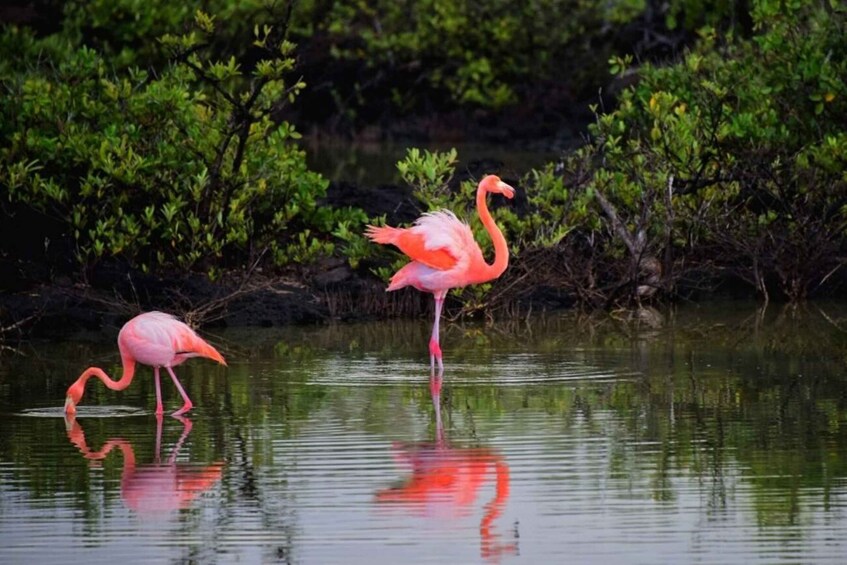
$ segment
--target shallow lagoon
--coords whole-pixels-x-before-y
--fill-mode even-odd
[[[441,392],[434,397],[429,381],[427,320],[322,327],[202,332],[228,356],[229,369],[196,359],[177,369],[197,407],[185,418],[155,418],[151,370],[142,368],[129,390],[117,393],[96,386],[88,391],[75,421],[57,416],[68,384],[90,363],[117,374],[116,327],[54,343],[34,343],[0,365],[0,563],[198,562],[203,563],[562,563],[839,563],[847,550],[847,307],[835,303],[762,311],[749,303],[723,303],[664,311],[637,324],[616,316],[582,317],[569,313],[495,325],[445,324],[442,340],[446,370]],[[180,399],[165,380],[165,405],[177,409]]]

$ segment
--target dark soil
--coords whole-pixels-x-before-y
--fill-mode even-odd
[[[0,258],[0,341],[26,337],[49,337],[77,331],[94,331],[106,327],[119,327],[136,313],[157,309],[171,312],[196,325],[269,327],[296,324],[313,324],[335,319],[349,320],[391,315],[420,313],[428,309],[428,301],[411,293],[385,293],[385,284],[369,275],[367,266],[355,273],[341,258],[327,259],[305,269],[271,277],[259,272],[251,274],[247,281],[236,273],[221,282],[212,282],[202,275],[182,277],[153,277],[121,262],[100,265],[89,273],[85,282],[74,281],[71,274],[57,274],[43,267],[46,258],[41,250],[20,249],[12,260],[8,254]],[[386,215],[393,222],[410,222],[420,213],[409,189],[395,186],[365,187],[349,183],[338,183],[331,186],[323,204],[336,207],[351,206],[361,207],[371,216]]]

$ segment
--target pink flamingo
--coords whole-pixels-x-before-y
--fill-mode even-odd
[[[90,367],[68,388],[65,405],[65,413],[73,416],[76,412],[76,406],[82,398],[86,383],[90,377],[97,377],[111,390],[121,391],[128,387],[134,377],[136,362],[152,366],[154,372],[157,403],[156,414],[160,416],[163,412],[160,382],[160,368],[164,367],[170,375],[184,402],[183,407],[175,412],[175,416],[185,413],[194,406],[171,368],[193,357],[205,357],[226,365],[224,358],[217,350],[201,338],[188,326],[171,315],[159,312],[141,313],[127,322],[119,332],[118,343],[124,373],[119,380],[113,380],[99,367]]]
[[[495,257],[493,264],[487,264],[468,224],[461,221],[451,211],[443,210],[425,214],[416,220],[413,227],[405,228],[367,226],[366,236],[376,243],[394,245],[413,260],[394,274],[386,290],[391,291],[409,286],[434,295],[435,311],[432,335],[429,345],[432,372],[434,376],[436,360],[439,368],[439,376],[443,374],[442,353],[439,342],[439,322],[445,297],[450,289],[490,281],[500,276],[508,266],[509,255],[507,242],[488,211],[485,197],[489,193],[501,194],[511,199],[516,191],[493,174],[482,179],[478,185],[476,200],[478,214],[494,245]]]

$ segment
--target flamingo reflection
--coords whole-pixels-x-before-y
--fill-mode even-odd
[[[192,421],[182,416],[174,416],[183,426],[182,432],[167,460],[162,462],[160,458],[162,430],[162,415],[157,415],[156,436],[154,463],[138,465],[132,444],[123,438],[115,438],[107,440],[100,450],[95,451],[88,446],[82,427],[74,416],[67,416],[65,421],[68,437],[87,460],[98,461],[105,459],[114,448],[118,448],[123,456],[123,467],[121,481],[121,498],[127,507],[141,514],[157,514],[187,508],[196,498],[220,481],[224,466],[222,462],[201,466],[176,462],[178,455],[192,428]]]
[[[509,496],[510,483],[509,466],[499,453],[491,449],[483,447],[476,448],[451,446],[445,435],[440,410],[441,377],[433,377],[430,384],[436,424],[435,440],[431,442],[401,443],[395,444],[395,459],[399,466],[411,468],[411,475],[402,484],[381,490],[376,493],[376,502],[387,504],[396,504],[410,512],[424,508],[446,510],[458,515],[470,514],[481,487],[494,475],[495,485],[495,497],[484,506],[484,512],[479,528],[481,544],[480,548],[481,556],[485,561],[498,561],[502,555],[517,554],[519,545],[515,542],[504,543],[495,529],[495,522],[501,514]]]

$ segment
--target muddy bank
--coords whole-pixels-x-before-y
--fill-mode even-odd
[[[126,320],[142,311],[157,310],[169,311],[197,327],[267,327],[401,317],[430,317],[433,297],[410,288],[387,294],[384,283],[371,273],[376,264],[364,262],[354,271],[342,257],[333,257],[282,272],[257,269],[249,274],[233,272],[214,282],[200,274],[177,277],[151,276],[123,262],[102,263],[88,272],[83,282],[71,271],[57,274],[35,260],[10,262],[8,255],[0,264],[3,275],[0,290],[0,343],[31,337],[51,337],[79,331],[92,331],[120,327]],[[573,289],[561,283],[574,275],[563,268],[580,271],[588,269],[579,258],[557,250],[541,251],[514,258],[507,272],[495,284],[485,309],[461,311],[471,316],[505,318],[525,315],[529,312],[552,311],[574,306],[576,299]],[[332,183],[320,205],[336,207],[354,206],[363,209],[369,217],[385,216],[390,224],[408,224],[424,210],[409,187],[392,185],[369,186],[348,182]],[[487,172],[499,172],[496,160],[479,160],[456,172],[454,184]],[[465,305],[450,296],[445,306],[446,317],[456,316]],[[510,204],[517,213],[526,213],[526,193],[520,192]],[[518,180],[504,177],[508,183]]]
[[[96,285],[59,283],[38,285],[24,292],[0,293],[0,327],[8,329],[0,335],[0,340],[14,341],[20,338],[57,336],[78,331],[95,331],[108,327],[119,327],[128,319],[141,311],[160,310],[171,312],[195,326],[220,327],[250,326],[269,327],[299,324],[316,324],[336,320],[342,321],[424,313],[428,307],[426,297],[408,293],[397,296],[387,294],[381,281],[363,278],[340,264],[333,264],[311,284],[287,278],[256,277],[243,286],[223,283],[211,283],[202,276],[166,280],[138,277],[136,273],[126,272],[112,286],[100,280]]]
[[[249,326],[268,327],[297,324],[311,324],[372,318],[421,315],[429,311],[431,297],[412,290],[386,294],[384,283],[371,275],[367,264],[355,272],[343,258],[328,258],[309,266],[271,275],[260,270],[249,274],[233,273],[214,283],[202,274],[177,277],[152,276],[121,262],[99,265],[88,273],[85,282],[76,281],[71,273],[51,273],[32,260],[6,264],[0,296],[0,342],[30,337],[49,337],[77,331],[94,331],[109,327],[118,327],[138,312],[158,309],[174,313],[195,326]],[[336,207],[353,206],[363,208],[370,217],[385,215],[394,223],[406,223],[418,216],[420,207],[407,187],[391,186],[368,187],[344,182],[331,184],[323,204]]]

